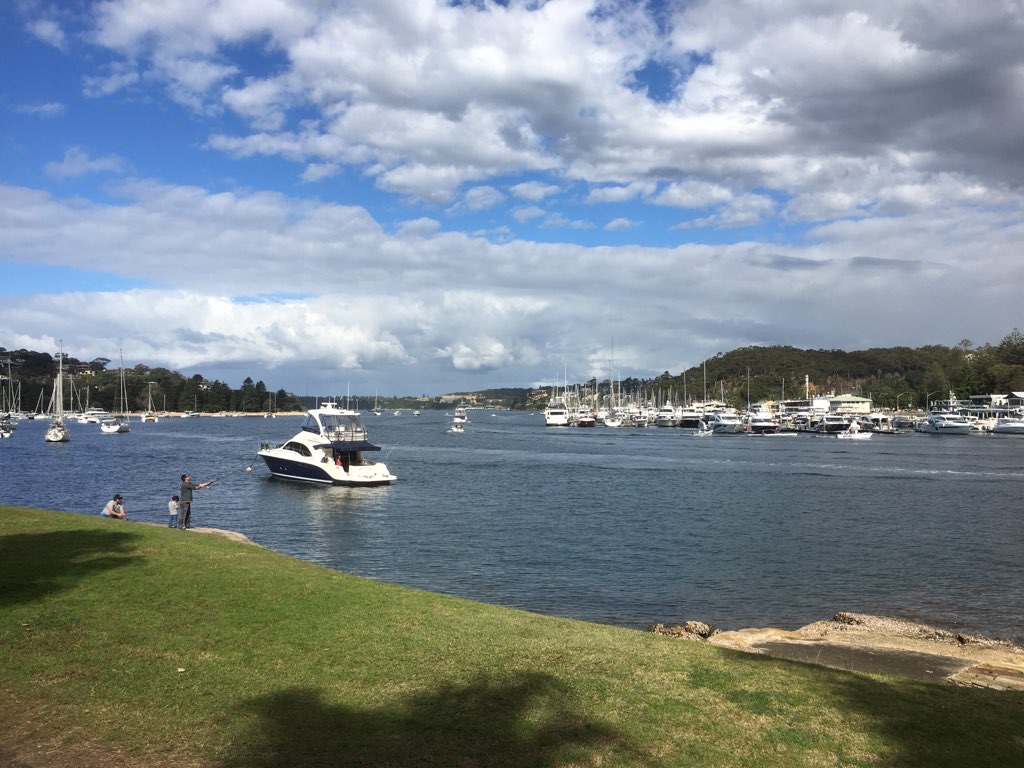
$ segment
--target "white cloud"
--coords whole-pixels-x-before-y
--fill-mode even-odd
[[[83,93],[87,96],[93,98],[106,97],[135,85],[140,82],[140,77],[138,72],[130,62],[119,62],[107,66],[108,73],[104,75],[87,75],[83,77]]]
[[[518,222],[523,223],[527,222],[545,215],[544,209],[534,206],[527,206],[514,209],[511,214]]]
[[[316,182],[336,175],[341,171],[341,167],[337,164],[333,163],[312,163],[307,166],[301,175],[302,180],[308,182]]]
[[[20,105],[15,108],[18,113],[25,114],[38,115],[44,117],[51,117],[63,115],[65,111],[64,104],[56,102],[48,102],[37,104],[28,104]]]
[[[72,178],[100,172],[111,173],[123,173],[126,169],[126,163],[122,158],[112,155],[92,159],[82,148],[74,147],[67,150],[62,161],[48,163],[43,167],[47,175],[56,178]]]
[[[533,181],[516,184],[510,187],[509,191],[516,197],[528,200],[535,202],[539,202],[549,196],[557,194],[560,190],[559,186]]]
[[[23,92],[7,100],[21,114],[60,114],[61,104],[81,120],[47,122],[48,155],[52,192],[14,187],[37,171],[11,152],[11,174],[0,191],[0,267],[44,264],[87,271],[102,263],[111,276],[158,290],[208,316],[195,343],[160,302],[148,343],[178,360],[296,360],[293,345],[344,306],[359,317],[358,328],[313,353],[324,368],[429,365],[448,370],[532,378],[563,356],[590,372],[614,332],[626,369],[664,371],[666,348],[679,360],[753,342],[834,346],[997,339],[1014,321],[1024,189],[1024,153],[1016,127],[1024,124],[1024,16],[1016,3],[824,2],[817,0],[673,3],[655,20],[650,3],[558,2],[452,3],[441,0],[184,0],[172,3],[114,0],[89,6],[91,18],[64,13],[34,28],[31,53],[80,70],[87,104],[80,108],[71,93]],[[21,311],[69,332],[88,323],[62,318],[48,283],[0,306],[0,332],[23,335]],[[122,119],[167,120],[167,135],[143,148],[91,130],[90,112],[110,108]],[[81,198],[61,199],[62,181],[98,172],[123,174],[130,162],[146,173],[184,180],[180,186],[143,179],[105,185],[99,198],[88,180],[70,186]],[[579,212],[580,203],[609,233],[630,228],[649,247],[582,247],[603,237]],[[238,296],[261,298],[268,287],[309,297],[262,302],[260,315]],[[468,210],[488,211],[473,233],[447,231]],[[28,133],[38,120],[10,120],[13,143],[28,147]],[[963,264],[1000,278],[963,289]],[[915,288],[886,304],[894,276]],[[662,70],[669,88],[642,81],[650,70]],[[134,334],[109,321],[95,335]],[[139,306],[154,299],[148,290],[131,294]],[[515,238],[527,226],[543,243]],[[686,277],[686,302],[679,301],[678,275]],[[197,146],[208,150],[199,166],[190,160]],[[260,337],[238,328],[256,319]]]
[[[608,231],[618,231],[627,230],[636,227],[637,223],[627,218],[621,217],[610,221],[605,225],[604,229]]]
[[[218,367],[235,363],[288,376],[289,369],[324,377],[417,367],[416,380],[445,381],[445,372],[471,372],[510,384],[532,379],[563,359],[573,373],[590,374],[593,359],[605,359],[612,335],[622,372],[649,375],[666,369],[665,351],[685,335],[691,363],[720,350],[755,343],[850,347],[894,343],[891,332],[944,344],[968,337],[998,341],[1013,325],[1014,291],[1024,280],[1018,245],[1024,235],[1019,206],[969,207],[821,226],[799,247],[752,242],[718,246],[588,247],[515,241],[500,246],[458,233],[441,232],[435,219],[406,221],[396,236],[388,235],[365,210],[262,192],[223,192],[134,181],[113,189],[123,201],[117,205],[65,201],[31,190],[0,185],[0,263],[44,264],[87,271],[100,265],[105,272],[143,281],[153,288],[119,291],[115,310],[95,294],[51,291],[6,297],[0,308],[0,337],[25,337],[25,317],[48,334],[63,338],[86,356],[109,354],[112,338],[138,359],[177,368],[198,367],[213,376]],[[980,292],[962,291],[963,264],[1000,277]],[[231,299],[284,291],[303,296],[262,301]],[[891,301],[894,278],[914,287]],[[686,275],[686,301],[680,304],[678,275]],[[934,307],[956,305],[958,312],[936,315]]]
[[[33,36],[46,43],[63,52],[67,50],[67,41],[66,36],[63,30],[57,22],[51,19],[40,19],[28,23],[28,30]]]
[[[462,205],[469,210],[482,210],[494,207],[505,200],[505,195],[501,193],[498,189],[488,185],[484,185],[471,188],[464,193],[462,200]]]
[[[589,192],[586,202],[591,203],[616,203],[628,201],[641,197],[648,197],[656,191],[657,185],[650,182],[635,182],[624,186],[608,186],[596,187]]]
[[[655,204],[675,207],[699,209],[730,201],[733,197],[733,193],[726,187],[705,181],[689,180],[683,182],[669,185],[654,198]]]

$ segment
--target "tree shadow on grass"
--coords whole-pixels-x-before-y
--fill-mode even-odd
[[[876,738],[878,746],[877,754],[859,755],[840,755],[842,765],[883,765],[889,768],[954,768],[990,766],[996,768],[1024,764],[1024,692],[959,687],[945,682],[928,682],[907,677],[870,677],[862,673],[812,666],[802,662],[747,655],[744,659],[734,658],[735,663],[791,665],[814,669],[815,685],[835,696],[835,712],[847,712],[851,727]],[[761,736],[775,745],[814,749],[822,747],[821,737],[813,727],[795,722],[786,727],[764,728]],[[769,712],[771,700],[786,696],[785,691],[766,691]]]
[[[124,531],[106,531],[81,529],[31,534],[17,534],[0,537],[0,606],[34,601],[50,594],[72,588],[83,578],[129,564],[136,559],[129,555],[134,545],[135,535]]]
[[[953,768],[990,766],[1001,768],[1012,765],[1024,765],[1024,693],[975,688],[963,688],[947,684],[933,684],[908,680],[893,682],[867,678],[858,675],[837,673],[832,689],[843,698],[852,711],[873,721],[875,732],[894,748],[893,752],[880,756],[884,765],[899,768],[925,767],[934,768]]]
[[[309,689],[286,690],[250,701],[245,708],[259,717],[246,734],[234,740],[244,751],[223,760],[223,768],[309,766],[408,766],[458,768],[539,768],[570,763],[581,766],[600,763],[610,753],[627,754],[632,750],[626,740],[608,725],[586,719],[569,706],[572,696],[563,684],[546,674],[531,673],[508,676],[484,676],[464,686],[448,686],[415,696],[397,704],[382,704],[379,708],[363,709],[325,703],[320,691]]]

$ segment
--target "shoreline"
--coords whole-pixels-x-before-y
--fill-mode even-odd
[[[811,623],[796,630],[787,630],[770,627],[720,631],[696,620],[669,627],[659,623],[650,629],[653,633],[706,643],[730,650],[823,667],[875,674],[890,674],[931,682],[999,690],[1024,691],[1024,650],[1008,641],[946,630],[898,618],[850,612],[838,612],[830,619]],[[258,547],[262,546],[238,532],[208,527],[198,527],[190,530]]]
[[[794,631],[769,627],[720,631],[696,621],[669,627],[659,623],[651,629],[654,633],[707,643],[735,651],[824,667],[877,674],[891,674],[931,682],[999,690],[1024,691],[1024,650],[1007,641],[945,630],[897,618],[850,612],[838,612],[831,619],[811,623]]]

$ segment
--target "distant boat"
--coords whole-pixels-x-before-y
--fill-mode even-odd
[[[1024,435],[1024,418],[1020,417],[999,417],[996,421],[991,430],[992,434],[1013,434]]]
[[[148,382],[148,396],[147,409],[141,416],[140,420],[143,422],[159,422],[159,417],[155,410],[152,398],[152,387],[155,382]]]
[[[108,434],[128,433],[130,430],[129,416],[127,410],[127,398],[123,365],[123,355],[122,353],[119,369],[119,390],[117,398],[118,404],[118,412],[101,420],[100,423],[101,432]]]
[[[952,413],[934,412],[929,414],[926,420],[917,424],[915,431],[936,434],[953,434],[964,435],[969,434],[972,430],[971,422],[964,416]]]
[[[872,438],[873,432],[869,431],[861,431],[860,427],[857,421],[853,420],[846,431],[835,433],[837,438],[841,439],[860,440],[866,440]]]
[[[70,430],[66,424],[64,418],[62,372],[63,351],[61,346],[59,357],[58,374],[54,386],[51,423],[44,436],[44,441],[53,443],[69,441],[71,436]]]

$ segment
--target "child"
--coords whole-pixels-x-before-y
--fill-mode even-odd
[[[178,517],[180,510],[179,495],[173,495],[168,503],[169,517],[169,528],[177,528],[178,521]]]

